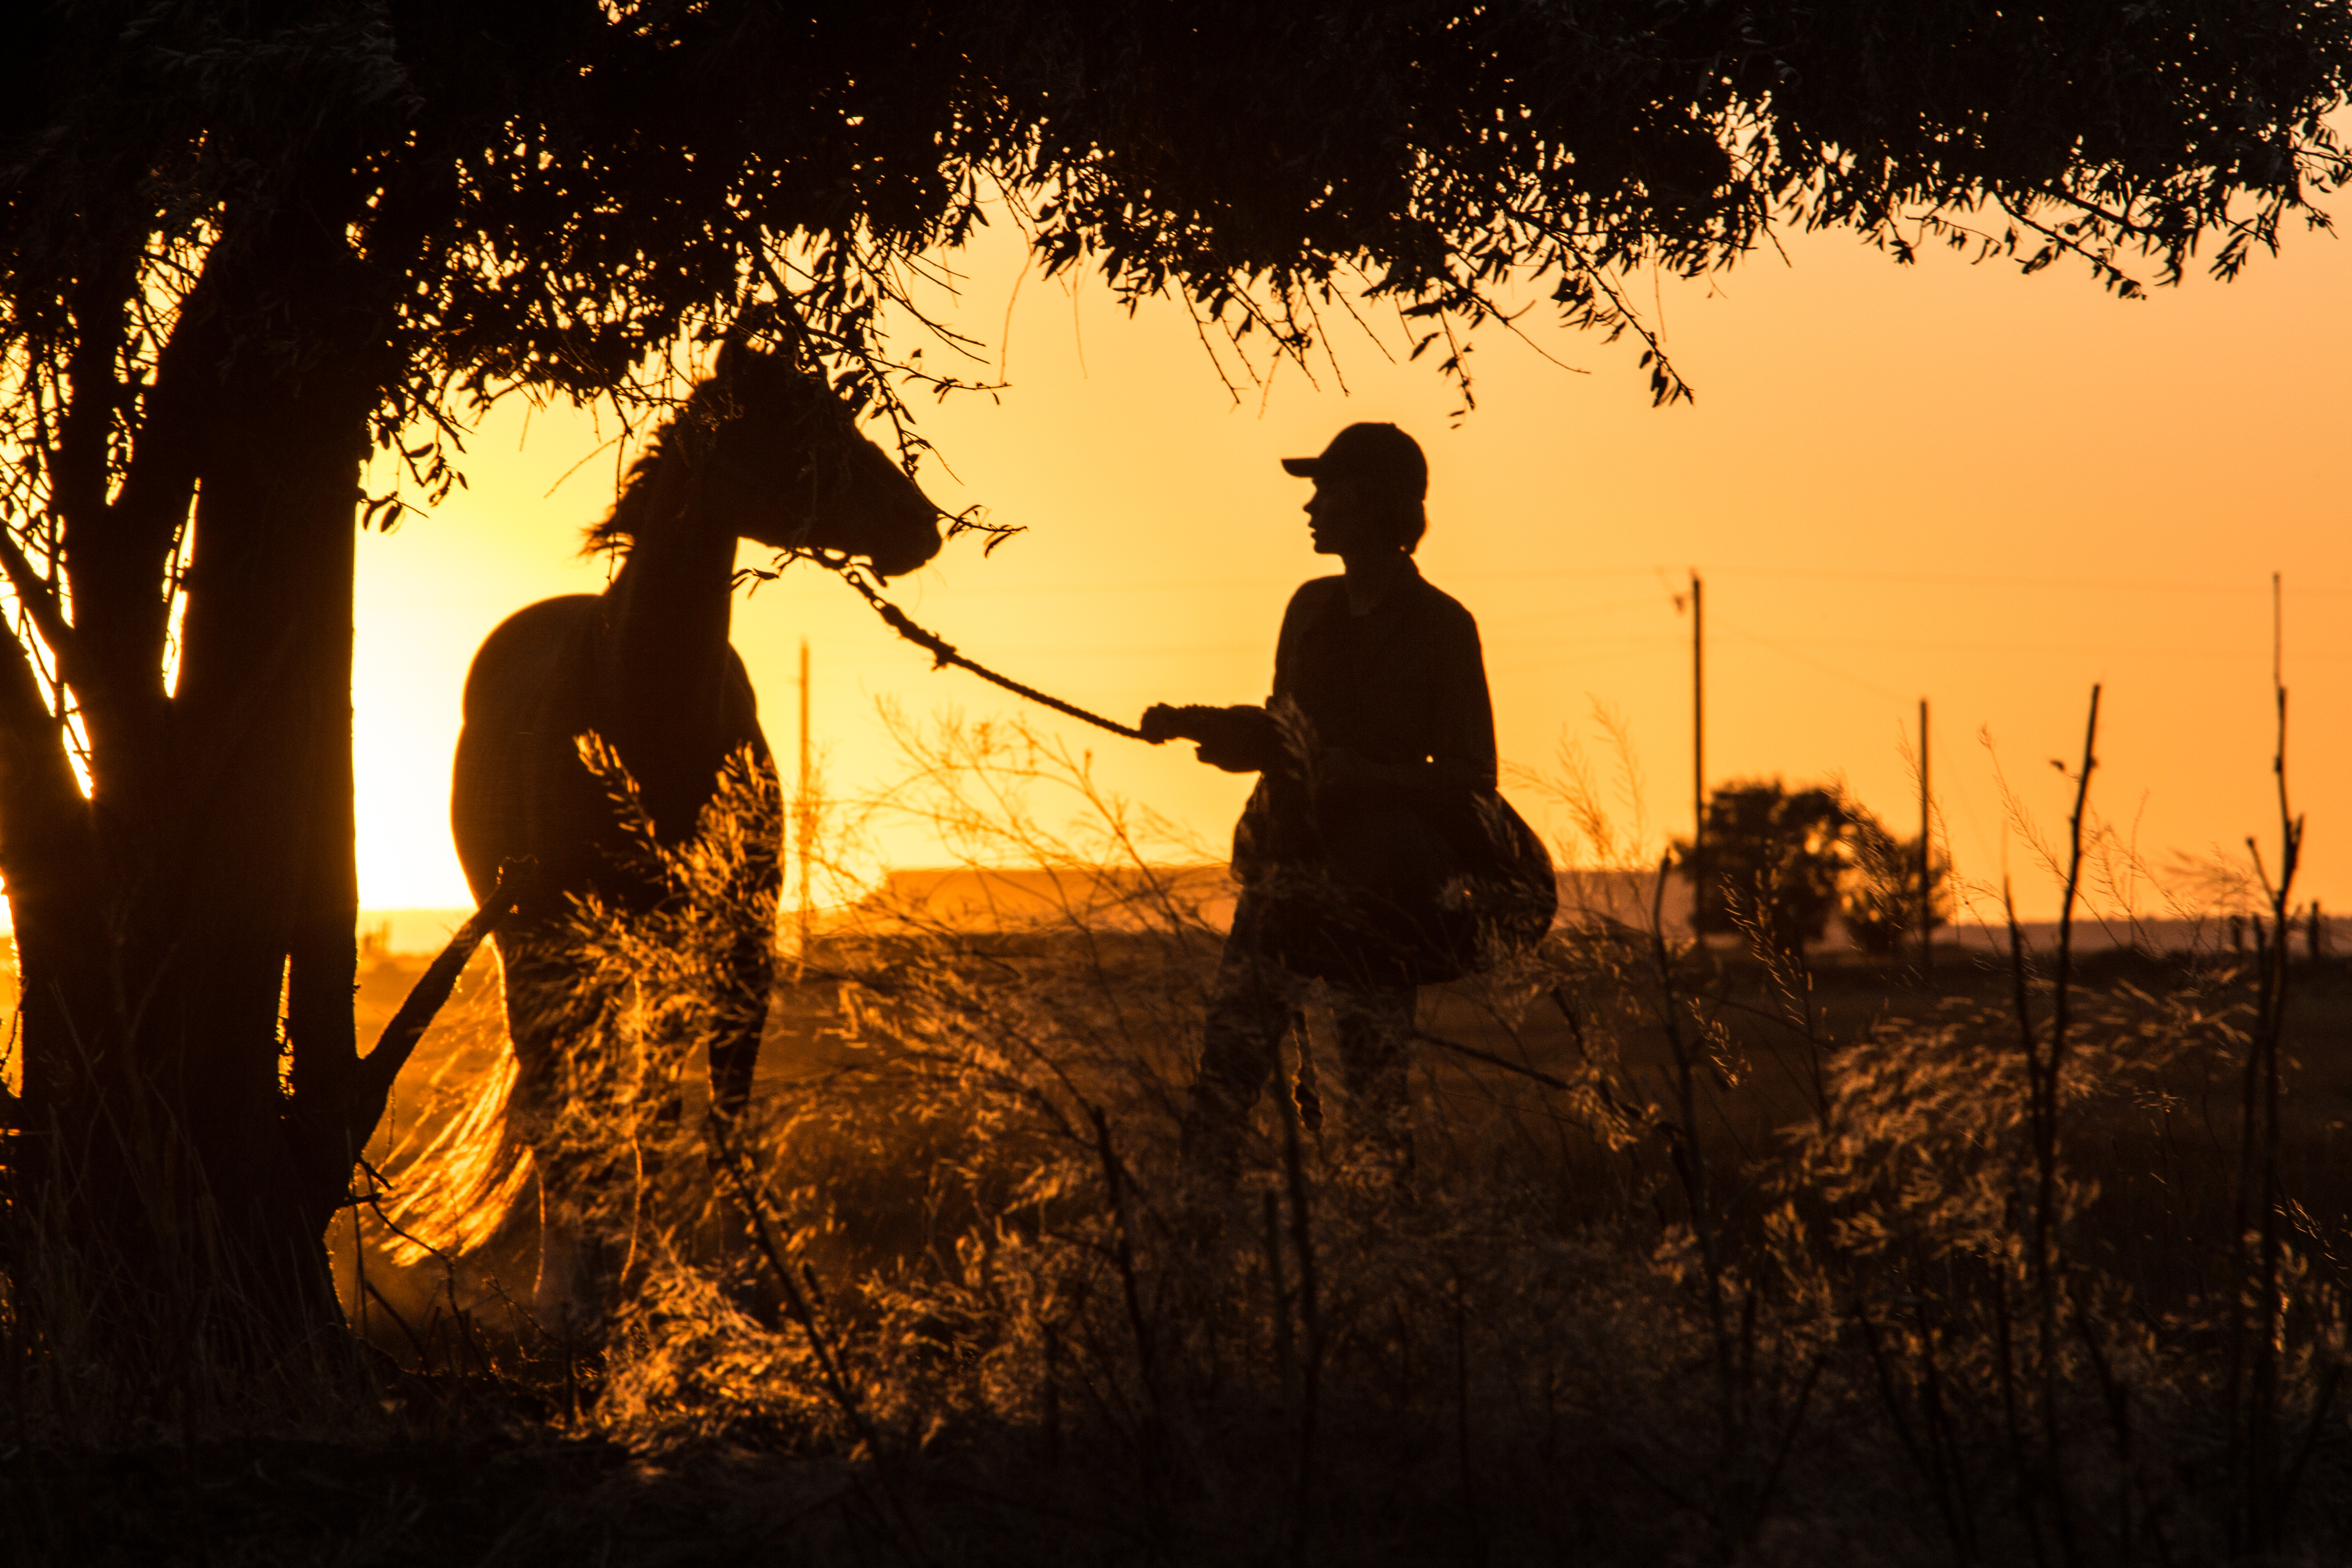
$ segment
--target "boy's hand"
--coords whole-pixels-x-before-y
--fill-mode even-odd
[[[1156,745],[1171,739],[1187,738],[1181,716],[1184,710],[1163,704],[1153,704],[1143,711],[1138,728],[1145,741]]]
[[[1264,738],[1265,710],[1252,707],[1179,706],[1156,704],[1145,710],[1138,727],[1145,739],[1156,744],[1173,738],[1196,742],[1198,760],[1228,772],[1255,772],[1265,766]]]
[[[1154,704],[1145,710],[1138,727],[1145,739],[1155,745],[1174,738],[1209,743],[1230,729],[1229,709],[1213,706]]]

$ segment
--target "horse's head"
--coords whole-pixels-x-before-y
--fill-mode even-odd
[[[940,510],[884,450],[856,429],[852,414],[823,382],[781,358],[731,342],[722,347],[713,375],[695,397],[711,415],[711,437],[697,475],[706,504],[716,504],[739,535],[779,550],[814,549],[864,559],[884,578],[914,571],[941,548]]]

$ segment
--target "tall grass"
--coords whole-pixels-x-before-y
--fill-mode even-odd
[[[386,1429],[371,1396],[365,1349],[336,1328],[317,1258],[254,1259],[237,1252],[232,1227],[167,1097],[141,1075],[122,1074],[108,1117],[93,1132],[94,1154],[76,1167],[52,1156],[68,1140],[54,1124],[15,1124],[0,1133],[0,1452],[109,1449],[153,1441],[326,1432],[382,1435]],[[247,1293],[263,1282],[281,1288],[271,1300]],[[274,1280],[263,1275],[271,1261],[284,1269]]]
[[[1540,950],[1506,970],[1423,996],[1415,1070],[1416,1180],[1403,1192],[1356,1160],[1326,1011],[1312,1005],[1250,1131],[1241,1189],[1207,1200],[1180,1178],[1174,1139],[1219,942],[1212,882],[1163,868],[1209,857],[1097,786],[1086,761],[1024,729],[898,724],[909,779],[866,811],[921,814],[971,866],[1028,868],[1039,898],[985,924],[878,893],[828,919],[794,955],[752,1113],[716,1125],[695,1086],[726,924],[723,837],[667,854],[672,901],[652,921],[580,910],[582,1086],[565,1157],[599,1163],[620,1308],[596,1356],[560,1353],[498,1294],[529,1256],[420,1263],[402,1294],[373,1214],[361,1215],[381,1310],[368,1321],[412,1419],[450,1420],[457,1387],[530,1393],[541,1428],[602,1437],[677,1467],[719,1449],[787,1456],[824,1479],[772,1535],[808,1561],[1192,1561],[2327,1562],[2352,1549],[2352,1461],[2341,1394],[2347,1198],[2340,1130],[2302,1089],[2352,1001],[2340,967],[2287,952],[2292,884],[2275,862],[2256,955],[2036,952],[2020,933],[2001,960],[1948,955],[1928,985],[1907,965],[1774,949],[1759,919],[1746,950],[1691,944],[1622,911],[1571,910]],[[2102,889],[2086,760],[2057,866],[2073,910]],[[738,773],[712,822],[725,834],[779,831],[782,805]],[[1592,843],[1637,840],[1573,772],[1559,782]],[[837,870],[856,860],[861,816],[833,808],[824,841]]]

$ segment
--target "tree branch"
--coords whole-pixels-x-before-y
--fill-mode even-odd
[[[167,580],[173,550],[188,518],[208,424],[219,416],[220,363],[227,344],[218,300],[224,288],[221,266],[208,264],[181,301],[174,328],[157,352],[154,374],[114,499],[99,519],[67,515],[67,560],[79,624],[105,666],[88,674],[106,689],[79,693],[94,721],[107,728],[117,714],[142,710],[141,698],[163,697],[163,658],[174,586]]]
[[[136,291],[143,234],[126,238],[117,230],[95,267],[70,296],[74,337],[67,360],[68,400],[60,415],[51,483],[53,504],[68,530],[95,524],[105,514],[110,438],[122,386],[116,371],[129,331],[127,303]]]
[[[71,685],[79,666],[79,641],[58,602],[54,583],[40,575],[7,528],[0,525],[0,568],[4,568],[11,586],[25,606],[41,637],[58,659],[60,675]]]
[[[357,1063],[342,1116],[346,1146],[353,1151],[362,1147],[381,1119],[394,1080],[449,995],[461,973],[483,942],[500,929],[536,887],[538,868],[531,859],[515,859],[505,862],[493,892],[452,938],[415,985],[368,1055]]]
[[[58,724],[27,649],[18,637],[0,627],[0,875],[16,915],[20,948],[45,936],[33,907],[55,897],[86,894],[91,872],[87,855],[89,820],[79,785],[72,771]]]

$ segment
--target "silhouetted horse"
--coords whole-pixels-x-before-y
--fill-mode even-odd
[[[485,1241],[525,1182],[522,1156],[552,1122],[567,1003],[583,978],[562,937],[567,895],[595,895],[614,910],[644,909],[660,893],[626,853],[615,806],[581,757],[580,737],[599,735],[635,781],[657,842],[675,845],[692,836],[728,756],[745,747],[772,788],[775,775],[746,672],[729,641],[736,541],[861,556],[882,576],[915,570],[940,550],[939,510],[882,450],[855,429],[850,414],[821,382],[762,353],[732,345],[635,466],[609,517],[590,532],[591,547],[620,550],[624,563],[604,593],[547,599],[513,614],[483,643],[467,675],[451,815],[458,854],[477,900],[488,899],[505,859],[530,856],[540,867],[536,891],[499,934],[511,1057],[481,1089],[472,1112],[426,1152],[403,1210],[458,1247]],[[735,870],[740,896],[755,913],[718,979],[732,1025],[709,1053],[713,1106],[729,1114],[747,1101],[772,982],[780,844],[752,842]],[[534,1306],[550,1327],[601,1310],[602,1264],[582,1226],[587,1199],[579,1173],[544,1153],[535,1160],[541,1199],[541,1265]]]

